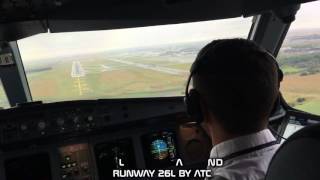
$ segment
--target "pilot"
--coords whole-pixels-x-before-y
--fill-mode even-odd
[[[253,42],[245,39],[225,39],[214,41],[205,46],[199,53],[192,67],[186,90],[186,99],[187,109],[190,115],[196,119],[210,137],[213,147],[210,154],[211,159],[219,158],[223,159],[223,165],[220,167],[208,167],[211,171],[213,177],[206,179],[237,180],[253,180],[264,179],[269,163],[273,155],[279,146],[275,138],[268,128],[268,119],[279,97],[280,78],[278,65],[273,56]],[[192,78],[193,88],[189,90],[189,84]]]

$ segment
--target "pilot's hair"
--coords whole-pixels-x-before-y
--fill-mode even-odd
[[[262,129],[267,123],[268,117],[272,110],[279,91],[278,80],[277,67],[274,61],[267,56],[265,51],[255,43],[251,41],[243,39],[224,39],[214,41],[205,46],[198,54],[198,61],[205,62],[200,66],[199,70],[194,73],[193,83],[195,88],[199,91],[201,98],[207,108],[211,112],[222,127],[229,133],[241,135],[256,132]]]

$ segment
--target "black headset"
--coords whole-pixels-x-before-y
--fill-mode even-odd
[[[186,87],[185,92],[185,96],[184,100],[186,107],[187,112],[189,116],[190,116],[192,120],[199,124],[204,120],[200,103],[200,94],[197,90],[193,88],[189,90],[189,87],[193,76],[197,71],[201,71],[205,66],[209,64],[208,61],[211,60],[207,58],[203,58],[208,52],[209,50],[214,51],[218,46],[222,46],[226,41],[222,40],[216,40],[218,41],[214,41],[208,45],[207,49],[202,49],[196,58],[190,69],[190,74],[188,78]],[[264,54],[267,58],[274,62],[276,66],[278,74],[278,85],[280,89],[280,84],[283,79],[283,73],[279,66],[278,62],[277,62],[275,57],[270,53],[264,49],[260,48],[260,52]],[[273,114],[277,111],[281,104],[281,94],[279,91],[279,94],[276,100],[273,108],[271,112],[271,116]]]

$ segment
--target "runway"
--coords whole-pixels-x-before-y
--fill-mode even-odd
[[[156,65],[143,64],[139,63],[132,62],[118,59],[109,59],[109,61],[111,61],[128,65],[134,66],[139,68],[151,70],[160,72],[173,75],[183,75],[187,73],[188,73],[188,71],[176,69],[164,67]]]
[[[84,69],[79,61],[73,61],[71,71],[71,76],[74,80],[74,85],[76,89],[77,89],[80,96],[82,96],[87,89],[88,91],[88,88],[83,78],[86,76],[86,73]]]
[[[72,79],[74,79],[74,86],[77,90],[80,96],[81,96],[86,92],[89,90],[87,85],[85,81],[87,75],[90,74],[97,74],[106,72],[111,71],[131,69],[129,68],[132,67],[143,69],[150,70],[158,72],[175,76],[183,76],[190,72],[187,72],[189,71],[166,67],[162,63],[162,66],[154,64],[145,64],[128,61],[120,59],[108,59],[108,61],[115,63],[117,63],[113,65],[97,64],[87,64],[83,66],[80,61],[73,61],[72,64],[71,71],[70,76],[71,74]],[[176,65],[171,63],[167,65]]]
[[[86,74],[80,62],[78,61],[73,61],[72,65],[71,76],[72,77],[74,78],[79,77],[84,77]]]

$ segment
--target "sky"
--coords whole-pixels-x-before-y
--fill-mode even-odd
[[[97,31],[83,32],[61,33],[45,33],[29,37],[18,41],[18,43],[22,59],[25,62],[54,58],[59,57],[97,52],[114,49],[118,49],[165,44],[181,42],[186,42],[206,40],[211,40],[221,38],[246,37],[250,29],[252,22],[252,17],[247,18],[238,18],[182,24],[156,26],[115,30]],[[291,27],[292,30],[297,29],[320,28],[320,22],[318,19],[320,16],[320,0],[302,5],[301,9],[298,13],[296,20]]]
[[[302,4],[301,7],[296,16],[296,21],[293,22],[290,28],[293,29],[301,29],[316,28],[320,28],[320,19],[319,21],[320,15],[320,1],[318,0],[318,1]]]

